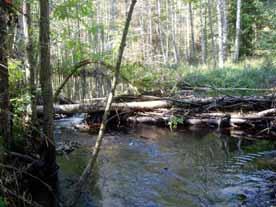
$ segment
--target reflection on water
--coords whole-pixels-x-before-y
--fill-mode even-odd
[[[214,206],[271,206],[276,205],[275,192],[276,174],[273,159],[276,155],[274,142],[262,140],[257,141],[241,140],[201,129],[196,131],[184,131],[172,132],[168,130],[149,126],[140,126],[125,133],[115,132],[106,136],[98,165],[98,174],[97,185],[97,191],[91,189],[92,193],[83,195],[83,202],[78,206],[102,206],[106,207],[113,206],[153,207]],[[68,165],[75,166],[81,163],[85,163],[87,153],[82,149],[70,155],[68,160],[60,158],[62,174],[78,175],[79,170],[68,168]],[[85,135],[88,140],[94,140],[93,136],[81,134],[81,141]],[[271,162],[268,167],[267,162]]]

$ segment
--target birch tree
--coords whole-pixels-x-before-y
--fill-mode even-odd
[[[234,48],[233,61],[236,62],[237,62],[239,58],[240,42],[241,26],[241,8],[242,0],[237,0],[237,9],[236,22],[236,26],[235,43]]]
[[[227,44],[228,38],[227,40],[228,32],[227,11],[227,7],[226,0],[217,0],[217,6],[218,24],[218,39],[219,51],[218,49],[219,66],[220,68],[224,67],[224,64],[227,57]]]

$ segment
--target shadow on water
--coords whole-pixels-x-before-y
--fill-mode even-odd
[[[276,156],[275,145],[274,141],[262,140],[256,141],[234,138],[204,129],[192,130],[184,130],[172,132],[166,129],[142,125],[124,132],[114,132],[107,134],[104,142],[93,183],[90,184],[79,205],[87,207],[94,206],[110,206],[164,207],[171,206],[175,207],[212,206],[271,206],[276,205],[275,195],[276,191]],[[84,146],[67,156],[60,156],[58,160],[61,168],[61,182],[63,190],[69,188],[72,180],[80,174],[87,160],[88,154],[88,147],[93,145],[95,139],[93,135],[78,133],[67,126],[58,130],[64,130],[55,136],[60,140],[68,139],[77,140]]]

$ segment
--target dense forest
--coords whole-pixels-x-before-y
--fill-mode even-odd
[[[271,0],[73,0],[0,0],[0,207],[43,206],[196,206],[276,206],[276,155],[275,151],[276,125],[276,2]]]

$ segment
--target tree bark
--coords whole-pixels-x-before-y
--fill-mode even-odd
[[[8,18],[8,14],[4,7],[0,6],[0,134],[4,139],[5,144],[7,148],[10,148],[12,143],[11,126],[11,114],[10,109],[9,88],[9,81],[8,60],[8,36],[7,32],[8,24],[7,26]]]
[[[217,64],[217,55],[215,42],[215,38],[213,26],[212,7],[212,0],[208,0],[208,17],[210,32],[211,40],[211,44],[212,58],[215,68]]]
[[[200,19],[201,35],[201,62],[202,64],[206,64],[207,54],[206,36],[206,29],[205,16],[204,7],[203,3],[204,4],[203,0],[201,0],[200,3]]]
[[[165,49],[164,36],[166,35],[163,35],[161,19],[161,4],[160,0],[158,0],[156,1],[157,5],[156,4],[157,8],[158,20],[157,26],[157,29],[159,37],[161,50],[162,52],[163,62],[165,65],[168,61],[168,58],[166,54]]]
[[[139,111],[137,110],[143,111],[152,110],[158,108],[169,108],[173,105],[170,101],[164,100],[155,100],[157,101],[135,102],[131,102],[113,103],[111,107],[110,106],[110,110],[115,111]],[[91,113],[105,110],[105,104],[106,104],[105,100],[96,100],[92,103],[86,104],[76,104],[56,105],[54,106],[54,110],[56,114],[65,114],[86,113]],[[43,107],[38,105],[37,110],[39,114],[43,114]]]
[[[53,94],[52,89],[51,76],[52,72],[50,62],[50,35],[49,4],[49,0],[40,0],[40,34],[39,32],[40,40],[40,80],[42,93],[43,103],[43,136],[41,154],[41,158],[44,163],[45,174],[49,176],[48,179],[55,180],[57,175],[56,172],[56,157],[55,144],[53,132]]]
[[[25,33],[26,43],[26,52],[27,56],[26,60],[26,64],[29,69],[30,74],[29,75],[28,80],[30,89],[31,99],[31,122],[33,127],[37,126],[37,121],[36,100],[37,100],[36,93],[36,87],[35,78],[36,76],[34,51],[33,42],[34,42],[33,37],[32,18],[31,9],[31,5],[29,1],[24,0],[23,5],[24,10],[23,10],[26,21],[26,29],[24,29]]]
[[[241,25],[241,8],[242,0],[237,0],[237,7],[236,24],[236,30],[235,41],[235,45],[233,57],[233,61],[236,62],[239,60],[240,53],[239,55],[240,47],[240,41]]]
[[[195,45],[194,30],[194,24],[193,15],[192,4],[189,0],[188,6],[189,14],[190,31],[190,58],[191,62],[194,62],[195,58]]]
[[[219,48],[218,53],[218,58],[219,66],[221,69],[224,65],[224,55],[223,38],[223,19],[222,4],[222,0],[217,0],[217,8],[218,24],[218,44]]]

